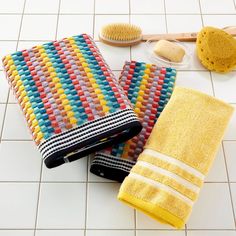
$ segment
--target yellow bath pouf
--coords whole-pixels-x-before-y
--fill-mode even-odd
[[[212,27],[205,27],[197,34],[197,40],[196,44],[198,57],[202,64],[209,70],[223,73],[228,72],[232,70],[236,67],[236,40],[229,34],[222,30]]]
[[[226,127],[233,112],[233,107],[215,98],[197,91],[185,88],[176,87],[169,102],[160,116],[151,133],[143,151],[140,155],[137,162],[131,170],[130,174],[125,179],[121,186],[118,196],[119,200],[145,213],[155,219],[163,223],[169,224],[177,228],[183,228],[188,219],[194,204],[197,199],[205,177],[209,170],[212,164],[224,133]]]

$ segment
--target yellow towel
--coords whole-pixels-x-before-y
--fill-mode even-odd
[[[137,163],[132,169],[129,175],[122,184],[118,195],[118,199],[135,208],[142,211],[160,222],[169,224],[177,228],[183,228],[190,214],[192,207],[198,196],[205,177],[213,161],[226,127],[233,112],[232,106],[212,97],[197,91],[185,88],[176,87],[170,100],[160,117],[153,130],[147,142],[144,150],[140,155]]]

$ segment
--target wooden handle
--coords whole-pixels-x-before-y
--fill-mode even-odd
[[[236,26],[229,26],[222,29],[224,30],[224,31],[232,35],[232,36],[236,36]]]
[[[157,41],[162,39],[169,40],[176,40],[186,42],[192,42],[196,41],[197,37],[197,33],[193,32],[191,33],[184,33],[168,34],[164,34],[148,35],[143,35],[142,37],[142,41],[153,40],[153,41]]]
[[[144,35],[142,37],[142,41],[152,40],[153,41],[157,41],[162,39],[169,40],[176,40],[184,42],[195,42],[197,38],[197,33],[195,32],[191,32],[193,33],[185,33],[167,34],[162,34]],[[236,36],[236,27],[225,27],[226,28],[222,29],[233,36]]]

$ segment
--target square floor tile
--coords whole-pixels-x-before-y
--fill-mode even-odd
[[[25,13],[44,13],[51,14],[49,13],[56,14],[57,14],[59,10],[59,0],[49,0],[51,1],[45,0],[39,0],[41,1],[33,0],[27,0],[26,2],[25,9]]]
[[[111,0],[97,0],[99,1],[95,1],[95,14],[129,14],[129,1],[130,0],[109,1]]]
[[[3,57],[16,51],[16,49],[17,41],[0,41],[0,58],[4,58]],[[0,63],[0,69],[4,68],[2,67],[2,63]],[[4,77],[5,79],[5,76]]]
[[[201,17],[200,15],[167,15],[167,22],[168,32],[174,33],[181,32],[197,32],[202,28]]]
[[[212,166],[205,180],[207,182],[227,182],[227,175],[225,163],[224,159],[224,155],[222,147],[222,145],[220,145],[220,147],[214,161]]]
[[[17,40],[18,38],[20,27],[21,19],[21,15],[0,15],[0,40]],[[6,23],[7,21],[7,25]]]
[[[104,178],[101,177],[94,174],[89,171],[92,161],[94,157],[94,156],[92,153],[89,157],[89,161],[88,172],[88,181],[91,182],[104,182],[102,183],[107,182],[114,182],[114,181]]]
[[[213,95],[211,79],[210,74],[209,72],[197,71],[178,71],[177,74],[176,85],[183,87],[186,87],[194,89],[210,95]]]
[[[87,222],[87,229],[134,229],[134,210],[131,208],[123,204],[117,200],[117,196],[120,184],[116,183],[89,183],[88,186],[89,187],[88,192],[88,199]],[[99,217],[98,215],[99,212]]]
[[[147,230],[138,230],[136,234],[138,236],[160,236],[158,235],[163,236],[161,235],[166,236],[185,236],[185,232],[183,231],[176,231],[172,230],[168,231],[163,231]]]
[[[136,211],[136,229],[148,229],[146,230],[155,229],[159,230],[162,229],[168,230],[169,228],[170,230],[174,228],[169,225],[160,223],[159,222],[155,220],[143,213],[139,211]]]
[[[82,230],[36,230],[36,232],[35,236],[84,236],[84,231]]]
[[[229,181],[236,181],[236,170],[235,172],[236,164],[236,141],[223,141],[224,149],[226,160],[229,176]]]
[[[204,26],[212,26],[222,28],[232,25],[232,22],[236,22],[236,16],[235,14],[233,15],[203,15],[203,20]]]
[[[34,228],[36,215],[37,200],[38,194],[38,184],[28,183],[0,183],[0,194],[1,198],[0,205],[0,228],[17,229],[21,229]]]
[[[60,11],[60,13],[67,13],[89,14],[93,14],[94,10],[94,0],[61,0]]]
[[[130,1],[131,9],[131,14],[164,14],[165,10],[164,9],[164,0],[146,0],[145,3],[146,4],[142,4],[145,2],[142,0],[132,0]]]
[[[9,92],[9,86],[4,72],[2,71],[0,71],[0,103],[6,103],[7,101],[8,94]]]
[[[190,236],[236,236],[236,231],[232,230],[232,231],[227,230],[215,231],[217,230],[209,231],[200,230],[196,231],[188,231],[187,235]]]
[[[225,135],[223,139],[226,140],[236,140],[236,104],[232,105],[235,109],[230,121],[225,133]]]
[[[187,0],[189,1],[181,0],[176,1],[170,0],[165,0],[166,12],[168,14],[182,14],[180,13],[189,14],[200,14],[200,12],[199,1],[197,0]]]
[[[0,163],[1,161],[0,170],[0,181],[39,181],[40,177],[41,163],[42,158],[34,143],[30,141],[12,141],[8,142],[4,141],[0,143]]]
[[[212,73],[213,82],[214,86],[215,96],[220,99],[224,100],[225,102],[232,103],[236,103],[236,95],[235,91],[236,83],[235,77],[236,79],[236,72],[231,72],[226,74]]]
[[[103,43],[98,42],[97,45],[103,56],[108,64],[112,70],[120,70],[122,69],[125,62],[125,61],[130,60],[130,48],[128,47],[116,47],[107,45]]]
[[[64,164],[56,168],[50,169],[48,169],[44,164],[43,167],[42,181],[62,182],[73,182],[86,181],[87,179],[87,157],[86,157],[79,159],[79,160]]]
[[[228,14],[236,13],[236,11],[233,0],[223,0],[225,1],[219,0],[200,0],[201,6],[202,14],[225,14],[230,13]]]
[[[8,1],[4,0],[0,0],[0,4],[1,8],[0,9],[0,13],[22,13],[24,4],[24,0],[14,0]]]
[[[30,49],[30,48],[35,46],[44,44],[45,43],[49,41],[19,41],[17,49],[18,50]]]
[[[26,119],[25,121],[23,113],[20,109],[19,105],[17,104],[8,104],[6,114],[5,122],[3,130],[3,134],[2,138],[4,139],[21,140],[21,139],[26,140],[32,140],[32,137],[29,130],[27,126]]]
[[[5,110],[5,106],[7,105],[4,104],[0,104],[0,136],[1,134],[1,133],[3,122]]]
[[[135,234],[135,232],[131,230],[87,230],[86,235],[87,236],[134,236]]]
[[[200,196],[193,208],[193,211],[191,215],[187,225],[188,229],[234,229],[234,222],[232,209],[228,184],[222,183],[205,183],[201,191]]]
[[[0,230],[0,236],[34,236],[34,230]]]
[[[108,24],[116,22],[123,23],[129,23],[129,16],[127,15],[96,15],[95,18],[94,35],[94,39],[96,40],[100,39],[98,37],[100,31],[102,27]]]
[[[166,33],[166,29],[165,16],[163,15],[131,15],[131,23],[141,27],[142,31],[142,34],[157,34]],[[155,22],[157,23],[154,23]]]
[[[58,28],[57,38],[60,39],[67,37],[72,37],[70,36],[78,35],[84,33],[88,34],[91,36],[93,36],[93,16],[91,15],[60,15],[59,19],[59,23]],[[75,28],[74,22],[76,22],[76,26]]]
[[[233,200],[234,212],[236,212],[236,183],[231,183],[230,185],[231,189],[232,199]]]
[[[20,36],[20,40],[54,40],[55,38],[56,31],[57,17],[56,15],[24,15],[23,19],[21,32]]]
[[[86,185],[82,183],[42,183],[41,185],[39,205],[38,215],[37,222],[37,228],[50,229],[50,228],[55,229],[75,229],[84,228],[85,224],[85,220],[86,190]]]

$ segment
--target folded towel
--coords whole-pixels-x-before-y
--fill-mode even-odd
[[[130,140],[124,143],[115,145],[113,147],[96,153],[91,165],[90,171],[95,174],[106,178],[122,182],[129,172],[132,167],[136,162],[137,158],[142,151],[147,139],[149,136],[155,123],[171,96],[174,85],[176,74],[176,69],[160,67],[154,65],[132,61],[130,62],[126,62],[121,73],[119,82],[132,104],[136,113],[140,120],[143,127],[141,132],[136,136]]]
[[[139,133],[141,129],[141,125],[131,106],[129,101],[126,95],[100,53],[92,38],[85,34],[80,35],[48,43],[8,55],[3,58],[3,62],[6,74],[26,118],[34,139],[44,159],[46,166],[50,168],[72,161],[113,144],[125,141]]]
[[[177,87],[175,88],[170,100],[155,125],[142,153],[139,157],[137,162],[122,184],[118,195],[118,199],[142,211],[160,222],[169,224],[177,228],[183,228],[190,214],[192,207],[198,196],[205,177],[213,161],[226,127],[233,112],[233,108],[229,105],[217,99],[199,92],[190,89]]]

